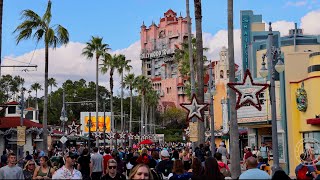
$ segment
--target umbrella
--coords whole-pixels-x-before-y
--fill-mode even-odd
[[[142,141],[138,144],[149,144],[150,145],[155,143],[151,140],[149,139],[148,139]]]

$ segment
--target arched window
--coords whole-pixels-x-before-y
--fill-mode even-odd
[[[227,70],[227,78],[229,78],[229,70]]]
[[[224,78],[224,71],[222,70],[220,70],[220,78]]]

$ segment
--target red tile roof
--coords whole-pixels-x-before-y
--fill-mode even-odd
[[[154,82],[155,81],[161,81],[161,77],[156,77],[154,78],[153,78],[150,80]]]
[[[11,101],[13,102],[9,102],[4,105],[18,105],[19,103],[15,101]]]
[[[165,14],[164,12],[164,16],[165,16],[171,13],[175,16],[178,15],[171,9],[169,9]]]
[[[179,83],[178,82],[177,87],[181,87],[185,85],[183,83]]]
[[[18,126],[20,126],[20,117],[0,117],[0,128],[14,128]],[[27,119],[24,118],[24,122],[23,120],[24,126],[26,126],[27,128],[34,127],[42,128],[42,124],[38,123],[36,123]]]

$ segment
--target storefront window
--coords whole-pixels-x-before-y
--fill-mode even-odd
[[[304,143],[303,141],[304,148],[305,153],[307,149],[311,149],[313,154],[313,159],[317,159],[320,154],[320,132],[306,132],[308,133],[303,133]]]

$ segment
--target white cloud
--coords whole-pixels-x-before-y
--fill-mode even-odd
[[[209,48],[208,52],[205,53],[205,54],[208,58],[209,59],[214,61],[219,60],[219,53],[221,50],[223,46],[228,47],[228,31],[226,30],[220,30],[214,35],[213,35],[209,33],[203,33],[203,35],[204,47],[205,47]],[[234,32],[234,52],[235,62],[239,65],[241,66],[241,46],[240,31],[239,29],[235,29]]]
[[[308,13],[303,17],[301,19],[301,27],[303,30],[304,34],[308,34],[319,35],[320,33],[320,24],[315,22],[318,22],[320,18],[320,10],[316,10]]]
[[[281,36],[287,36],[289,34],[289,30],[294,28],[294,22],[290,22],[282,20],[280,21],[272,22],[272,30],[275,31],[279,31]],[[270,24],[266,23],[265,30],[268,31],[269,29],[269,25]]]
[[[86,80],[87,82],[91,81],[95,81],[95,59],[89,60],[82,56],[81,55],[82,50],[86,45],[81,43],[75,42],[71,42],[66,46],[62,46],[54,50],[50,49],[49,52],[49,77],[54,77],[57,81],[59,87],[64,82],[69,79],[74,81],[82,78]],[[32,59],[31,64],[39,65],[35,72],[33,68],[29,68],[28,72],[20,71],[26,68],[2,68],[2,74],[19,75],[25,79],[25,87],[29,88],[32,83],[39,82],[44,88],[44,49],[39,49],[34,52],[34,57],[33,55],[33,51],[19,56],[10,56],[4,58],[3,65],[27,65],[30,61],[31,57]],[[139,59],[140,47],[140,41],[137,41],[128,47],[128,48],[112,51],[109,53],[120,53],[125,54],[127,58],[132,60],[133,72],[137,75],[141,74],[141,63]],[[101,75],[103,74],[99,73],[99,85],[107,86],[109,90],[109,74]],[[120,87],[120,76],[116,74],[114,77],[115,83],[115,90]],[[41,91],[38,96],[42,96]]]
[[[302,0],[300,1],[288,1],[286,4],[286,6],[292,6],[297,7],[306,6],[308,2],[307,0]]]

